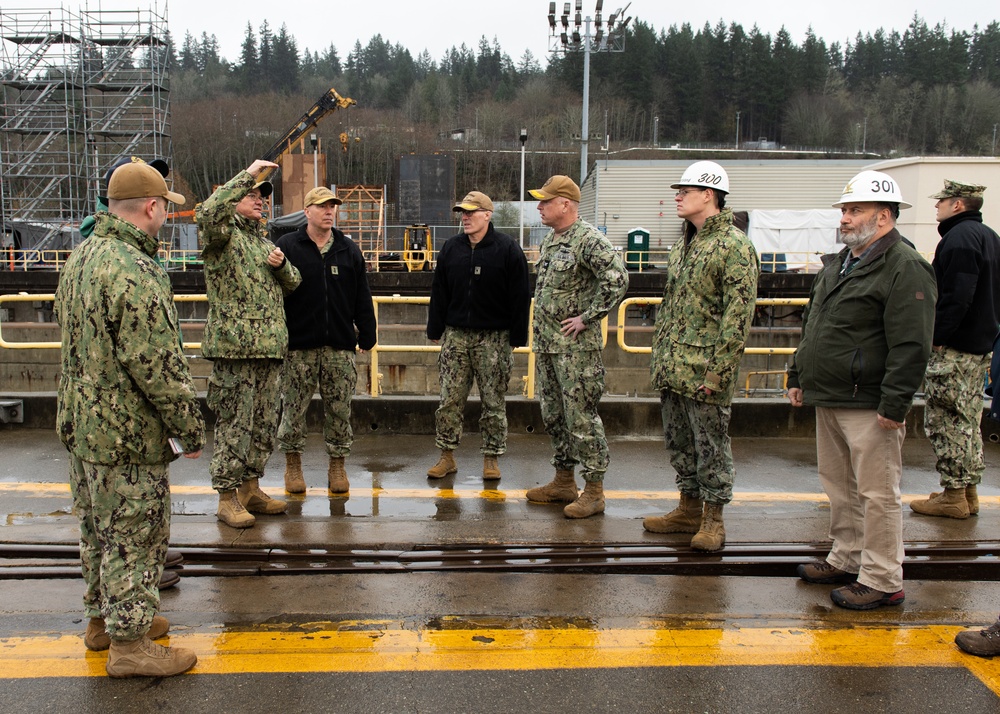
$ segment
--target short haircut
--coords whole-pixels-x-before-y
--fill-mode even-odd
[[[716,207],[721,210],[721,209],[725,208],[726,202],[727,193],[711,188],[706,188],[702,190],[711,190],[715,198]]]
[[[974,197],[960,197],[956,199],[961,201],[965,210],[968,211],[980,211],[984,203],[984,200],[982,196],[978,196]]]
[[[879,211],[883,209],[888,209],[894,222],[898,220],[900,213],[899,204],[894,202],[875,202],[876,210]]]
[[[119,199],[109,199],[109,210],[113,213],[121,213],[133,215],[143,211],[146,203],[151,197],[137,197],[139,198]]]

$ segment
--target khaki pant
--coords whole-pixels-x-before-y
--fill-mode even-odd
[[[878,426],[876,410],[839,409],[816,407],[818,471],[821,483],[830,500],[831,514],[830,536],[834,544],[826,562],[840,570],[859,573],[858,582],[882,592],[896,592],[902,589],[902,570],[903,550],[900,484],[902,468],[901,451],[906,429],[887,430]]]

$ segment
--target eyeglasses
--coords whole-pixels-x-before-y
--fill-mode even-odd
[[[678,190],[675,194],[675,197],[684,197],[690,193],[697,192],[701,192],[706,189],[700,188],[686,188]]]
[[[257,194],[247,194],[246,198],[253,202],[257,202],[264,203],[265,199],[261,195]]]

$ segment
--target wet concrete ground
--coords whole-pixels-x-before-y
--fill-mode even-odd
[[[986,582],[906,581],[906,604],[858,614],[831,605],[828,586],[810,585],[793,578],[487,573],[424,573],[233,577],[182,577],[180,586],[163,592],[161,610],[173,623],[171,643],[194,648],[201,660],[192,675],[164,680],[112,681],[103,676],[104,654],[86,652],[82,645],[81,580],[0,580],[0,711],[232,711],[249,708],[284,711],[409,712],[613,711],[750,712],[803,708],[807,711],[996,711],[1000,702],[1000,664],[964,655],[951,643],[956,631],[993,622],[1000,607],[1000,585]],[[453,544],[672,543],[683,550],[682,537],[646,534],[640,519],[673,508],[677,494],[660,440],[613,439],[606,514],[581,521],[565,520],[558,507],[525,503],[522,491],[550,478],[548,438],[540,435],[512,436],[498,488],[483,490],[477,434],[467,435],[457,455],[459,474],[440,481],[427,480],[424,472],[437,459],[432,437],[364,434],[347,462],[353,488],[348,499],[327,497],[321,440],[311,435],[305,460],[310,492],[291,501],[288,515],[260,518],[257,527],[240,532],[218,523],[207,475],[208,455],[174,464],[172,544],[181,547],[387,548]],[[726,510],[728,543],[823,543],[829,511],[815,472],[815,447],[811,439],[735,439],[736,499]],[[2,429],[0,438],[0,543],[76,543],[78,531],[65,485],[66,453],[50,431]],[[906,511],[903,536],[910,542],[996,541],[1000,532],[1000,449],[989,444],[981,516],[964,521],[923,518]],[[921,498],[938,485],[927,440],[909,439],[905,445],[904,495]],[[284,460],[279,453],[270,463],[263,487],[278,497]]]

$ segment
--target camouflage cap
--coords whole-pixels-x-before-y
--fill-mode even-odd
[[[937,193],[929,197],[933,199],[958,198],[982,198],[986,187],[982,185],[969,184],[945,179],[944,182],[944,189]]]

